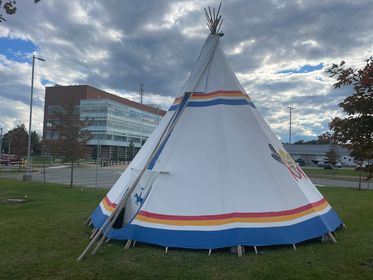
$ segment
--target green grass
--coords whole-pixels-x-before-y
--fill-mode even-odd
[[[340,230],[336,234],[337,244],[327,243],[322,244],[317,240],[299,244],[296,252],[289,246],[259,248],[260,255],[255,255],[252,250],[240,258],[223,250],[214,251],[209,258],[207,250],[193,250],[170,249],[166,255],[163,248],[144,244],[138,244],[129,250],[124,251],[124,242],[110,242],[104,245],[95,256],[91,256],[78,263],[76,259],[88,243],[90,229],[83,224],[85,220],[106,192],[106,190],[71,188],[55,184],[29,183],[0,179],[0,279],[176,279],[331,279],[370,279],[373,274],[373,192],[341,188],[322,188],[321,190],[349,228]],[[21,198],[26,196],[29,202],[23,204],[11,205],[3,202],[8,198]]]

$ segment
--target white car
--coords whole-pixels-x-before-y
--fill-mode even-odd
[[[318,167],[324,167],[325,164],[324,161],[319,161],[317,164]]]

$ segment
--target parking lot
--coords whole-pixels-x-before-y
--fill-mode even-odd
[[[74,179],[73,184],[77,186],[95,187],[104,188],[111,188],[114,183],[115,183],[127,166],[128,165],[116,165],[104,167],[97,167],[93,165],[83,165],[74,167]],[[39,181],[43,182],[45,177],[46,182],[66,184],[70,184],[70,166],[66,165],[60,165],[56,166],[45,167],[45,176],[42,167],[35,169],[32,175],[32,181]],[[23,173],[15,172],[18,168],[17,166],[12,166],[14,167],[3,168],[0,177],[22,180]]]

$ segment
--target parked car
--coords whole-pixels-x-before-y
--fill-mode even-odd
[[[356,164],[356,167],[354,167],[358,170],[360,168],[366,168],[367,166],[368,165],[364,162],[361,164]]]
[[[300,166],[304,166],[305,165],[305,161],[303,159],[299,158],[296,160],[294,161],[297,162]]]
[[[333,169],[333,165],[329,163],[325,163],[324,165],[324,169]]]
[[[5,166],[12,165],[16,165],[20,163],[20,160],[15,155],[3,154],[1,157],[0,161],[0,165],[7,165]]]
[[[341,166],[343,165],[339,162],[337,162],[334,166],[334,167],[339,168],[343,167]]]
[[[325,165],[324,161],[319,161],[317,164],[318,167],[324,167]]]

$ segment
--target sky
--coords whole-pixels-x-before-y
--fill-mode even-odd
[[[5,132],[22,123],[28,127],[29,114],[32,54],[46,59],[35,63],[35,81],[32,130],[42,133],[45,86],[87,84],[139,102],[139,84],[144,83],[144,103],[161,105],[163,109],[167,109],[179,93],[197,58],[201,47],[208,33],[203,8],[209,5],[218,6],[219,1],[113,0],[100,1],[86,0],[60,1],[54,0],[43,0],[36,4],[31,0],[17,1],[17,15],[6,16],[7,21],[0,23],[0,126]],[[371,0],[324,0],[320,1],[292,0],[231,0],[223,2],[222,8],[224,37],[220,40],[228,59],[238,78],[260,112],[279,138],[287,143],[289,126],[289,106],[295,107],[292,113],[292,141],[313,139],[329,129],[328,124],[333,117],[343,115],[337,104],[353,92],[348,88],[334,90],[332,79],[325,72],[330,65],[344,60],[348,66],[362,67],[365,58],[372,56],[373,44],[373,6]]]

